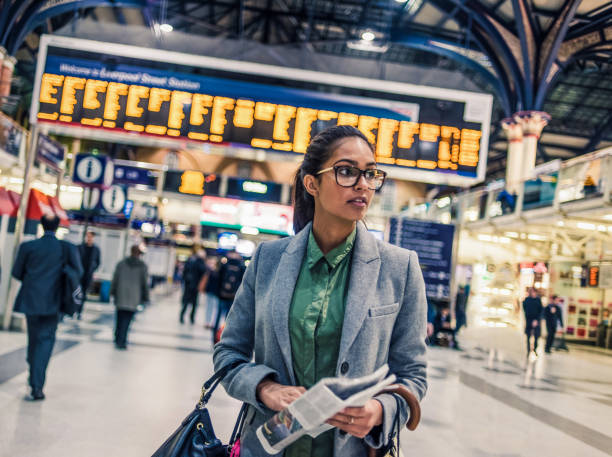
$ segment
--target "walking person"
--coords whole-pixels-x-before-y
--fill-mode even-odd
[[[213,329],[218,309],[219,267],[217,259],[213,258],[207,259],[207,271],[204,289],[206,305],[204,328],[208,329]]]
[[[80,320],[85,302],[87,298],[87,291],[92,281],[94,272],[97,270],[101,262],[101,256],[99,247],[94,244],[95,234],[93,231],[88,231],[86,235],[86,240],[78,248],[84,272],[81,281],[81,287],[83,294],[83,301],[77,312],[77,319]]]
[[[198,305],[198,296],[200,291],[199,287],[203,278],[207,271],[204,259],[206,255],[204,250],[194,247],[190,256],[185,263],[183,270],[183,287],[182,306],[180,314],[180,323],[184,324],[184,315],[188,308],[191,307],[190,321],[193,325],[195,321],[195,316]]]
[[[218,332],[222,321],[227,315],[240,285],[245,271],[245,265],[242,257],[237,251],[230,251],[227,255],[227,261],[220,266],[218,274],[218,284],[217,289],[218,299],[217,314],[213,330],[213,344],[218,343]]]
[[[58,240],[55,235],[60,222],[56,215],[44,215],[40,221],[45,234],[38,239],[22,243],[19,247],[17,256],[12,271],[12,276],[21,281],[21,287],[16,299],[14,310],[26,314],[28,340],[27,359],[29,366],[29,384],[31,388],[31,400],[42,400],[46,397],[43,392],[48,364],[53,350],[60,313],[62,268],[65,262],[74,268],[80,276],[83,270],[76,246],[64,241]]]
[[[459,332],[462,327],[467,326],[467,318],[466,314],[468,298],[468,294],[466,290],[466,286],[461,285],[459,288],[456,298],[455,306],[456,326],[455,333]]]
[[[541,300],[536,289],[532,287],[529,290],[528,295],[523,302],[523,307],[525,318],[525,332],[527,339],[527,355],[529,355],[532,349],[531,342],[531,338],[534,338],[533,348],[533,352],[537,354],[538,341],[541,334],[541,321],[543,308]]]
[[[561,304],[561,299],[556,295],[552,295],[552,302],[545,307],[543,315],[546,323],[547,331],[545,350],[546,353],[551,353],[551,349],[554,341],[557,330],[557,322],[563,329],[563,324]]]
[[[145,304],[149,302],[148,270],[146,265],[141,259],[142,251],[139,245],[133,245],[131,248],[131,255],[118,263],[114,272],[111,287],[111,294],[114,298],[114,302],[116,307],[116,320],[114,341],[117,349],[127,350],[127,336],[131,322],[140,304]]]
[[[222,382],[230,395],[250,405],[241,439],[241,456],[268,456],[255,435],[256,429],[324,377],[335,376],[357,377],[370,374],[386,363],[400,383],[421,399],[426,391],[426,334],[427,330],[425,286],[416,253],[377,240],[362,223],[375,192],[384,184],[385,172],[377,168],[372,146],[360,131],[350,126],[336,126],[319,133],[311,142],[295,178],[294,189],[294,237],[260,243],[251,260],[227,318],[221,341],[214,347],[215,370],[237,363]],[[287,448],[285,457],[305,456],[366,457],[369,447],[379,448],[390,441],[397,411],[402,428],[407,421],[408,405],[396,394],[386,393],[369,400],[363,407],[347,408],[327,422],[335,427],[315,438],[304,436]]]

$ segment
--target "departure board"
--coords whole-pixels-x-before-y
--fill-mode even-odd
[[[330,93],[270,84],[262,77],[245,80],[229,72],[219,78],[219,71],[194,74],[165,70],[154,63],[126,57],[117,62],[117,57],[99,53],[50,47],[40,76],[36,121],[158,137],[226,145],[244,146],[283,153],[304,154],[312,138],[323,129],[335,125],[351,125],[362,131],[375,150],[377,161],[384,165],[435,172],[441,172],[476,178],[481,164],[485,158],[490,114],[490,107],[475,107],[475,102],[456,100],[440,100],[413,94],[405,95],[384,94],[379,91],[350,91]]]

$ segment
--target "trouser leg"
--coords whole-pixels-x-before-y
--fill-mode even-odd
[[[231,305],[230,301],[223,299],[219,299],[217,309],[218,309],[214,327],[213,332],[213,342],[220,327],[221,319],[225,317],[227,314]]]
[[[205,325],[212,325],[213,321],[216,317],[217,305],[217,297],[210,293],[205,294],[206,304]]]
[[[58,315],[53,315],[49,316],[37,316],[33,325],[29,325],[29,331],[31,327],[34,331],[33,339],[35,340],[34,346],[31,351],[29,349],[30,367],[30,384],[33,389],[42,389],[44,385],[46,376],[46,372],[53,350],[58,321]]]
[[[121,341],[121,346],[127,346],[127,337],[132,320],[135,313],[134,311],[128,311],[122,310],[122,318],[121,337],[120,335]]]
[[[120,310],[116,308],[115,330],[114,333],[114,343],[118,345],[119,344],[120,322],[121,317],[120,316]]]
[[[78,312],[77,310],[78,315],[81,315],[84,307],[85,302],[87,298],[87,292],[91,279],[91,278],[84,276],[81,281],[81,288],[83,296],[83,301],[80,306],[79,304]]]
[[[195,319],[196,311],[198,307],[198,293],[196,293],[192,298],[192,299],[191,303],[192,307],[190,318],[191,323],[194,323]]]
[[[33,374],[35,363],[35,359],[34,355],[36,350],[38,329],[38,316],[31,316],[27,315],[26,318],[28,338],[27,356],[26,359],[29,366],[29,383],[30,387],[33,387]]]
[[[528,333],[526,336],[527,349],[527,353],[528,355],[531,351],[531,334]]]
[[[127,334],[129,325],[131,318],[130,314],[133,313],[130,311],[122,310],[118,310],[117,337],[117,345],[120,347],[125,347],[127,343]]]
[[[547,326],[547,331],[546,344],[545,349],[547,352],[550,351],[554,342],[555,335],[556,331],[556,327],[554,326]]]

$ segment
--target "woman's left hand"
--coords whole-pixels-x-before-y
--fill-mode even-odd
[[[328,420],[327,423],[344,431],[347,433],[359,438],[364,438],[371,430],[374,427],[383,423],[383,411],[382,404],[378,401],[370,398],[364,407],[352,407],[346,408]]]

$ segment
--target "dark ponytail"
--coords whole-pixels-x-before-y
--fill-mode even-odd
[[[296,234],[306,226],[314,217],[315,204],[314,199],[306,190],[303,183],[304,177],[309,174],[315,176],[318,171],[322,169],[322,165],[332,156],[335,144],[342,139],[356,137],[363,139],[372,150],[372,147],[363,133],[355,127],[344,125],[327,128],[317,134],[311,141],[308,147],[301,165],[297,171],[294,180],[293,199],[294,213],[293,222],[294,230]]]

